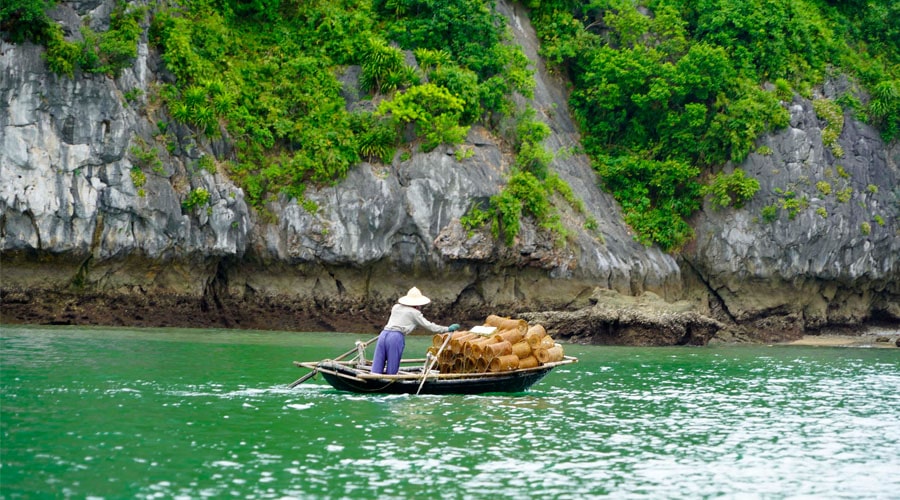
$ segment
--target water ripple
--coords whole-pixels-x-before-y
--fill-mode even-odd
[[[900,401],[900,356],[897,351],[788,348],[642,349],[571,346],[582,362],[553,372],[525,395],[442,396],[358,395],[339,392],[317,380],[289,390],[283,382],[297,376],[271,360],[289,358],[283,338],[267,347],[260,337],[233,345],[218,343],[206,335],[195,343],[183,332],[171,344],[158,336],[127,334],[110,341],[106,332],[81,337],[70,332],[7,335],[4,330],[0,418],[4,498],[31,498],[50,491],[73,498],[373,498],[485,498],[489,497],[614,498],[899,498],[900,436],[896,431]]]

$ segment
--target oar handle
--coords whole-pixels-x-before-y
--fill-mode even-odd
[[[448,332],[446,337],[443,343],[439,349],[437,353],[429,362],[424,370],[422,380],[416,393],[417,396],[422,389],[426,380],[428,373],[433,365],[434,361],[438,359],[444,349],[449,342],[453,335],[453,332]]]

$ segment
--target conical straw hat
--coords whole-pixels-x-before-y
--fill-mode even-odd
[[[423,295],[417,287],[412,287],[405,296],[399,298],[398,303],[409,306],[419,306],[427,304],[431,302],[429,298]]]

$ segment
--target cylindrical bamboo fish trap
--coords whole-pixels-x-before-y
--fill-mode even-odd
[[[472,343],[471,354],[473,358],[480,358],[485,357],[485,349],[489,346],[498,342],[494,337],[486,337],[473,342]]]
[[[532,333],[537,334],[540,338],[548,334],[542,324],[533,324],[535,325],[530,325],[525,334]]]
[[[494,338],[498,338],[502,341],[507,341],[513,344],[517,343],[524,338],[524,332],[517,329],[510,330],[504,330],[494,334]]]
[[[474,359],[477,357],[474,352],[475,350],[475,346],[479,344],[485,340],[485,337],[479,336],[481,335],[476,335],[474,338],[468,339],[465,343],[463,347],[463,355],[470,358]]]
[[[522,340],[512,345],[512,354],[514,354],[521,359],[532,355],[532,349],[530,345],[526,341]]]
[[[536,356],[538,360],[541,364],[544,364],[552,362],[561,361],[564,356],[563,348],[560,344],[556,344],[554,347],[547,349],[540,349],[535,352]]]
[[[490,362],[489,371],[494,372],[508,371],[517,369],[519,365],[519,358],[512,354],[501,356],[495,358]]]
[[[501,342],[495,342],[484,346],[482,358],[485,359],[492,359],[500,356],[512,354],[512,344],[506,340]]]
[[[495,327],[499,330],[509,330],[511,329],[522,330],[523,333],[527,331],[528,327],[528,323],[522,319],[515,319],[505,318],[495,315],[489,315],[485,321],[485,325]]]
[[[457,339],[468,336],[469,335],[474,335],[474,333],[467,330],[458,330],[453,332],[449,332],[451,336],[451,343],[453,339]]]
[[[459,331],[443,333],[435,334],[432,338],[432,343],[435,347],[439,347],[443,345],[447,338],[447,336],[450,336],[450,342],[451,344],[454,340],[467,335],[474,335],[467,331],[461,330],[457,330]]]
[[[533,348],[538,347],[542,338],[546,337],[546,332],[544,328],[540,325],[536,325],[528,329],[525,335],[525,339],[529,344]]]
[[[465,330],[432,335],[432,345],[427,349],[427,353],[437,357],[435,367],[442,373],[478,373],[504,371],[536,367],[542,364],[559,361],[564,358],[563,348],[551,338],[541,324],[529,325],[525,320],[489,315],[484,324],[494,328],[495,333],[487,336]]]
[[[466,343],[470,340],[475,338],[478,336],[473,333],[466,333],[466,334],[458,336],[451,338],[450,344],[451,352],[458,355],[464,353]]]
[[[469,339],[464,343],[463,348],[461,355],[467,358],[472,359],[476,357],[473,352],[474,346],[480,339]]]
[[[540,348],[545,349],[549,349],[555,346],[556,344],[553,338],[549,336],[545,336],[541,338],[540,343]]]
[[[533,354],[524,358],[520,358],[518,366],[519,369],[532,368],[539,366],[540,362],[538,360]]]

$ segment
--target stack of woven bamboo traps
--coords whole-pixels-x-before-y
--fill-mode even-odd
[[[466,330],[434,335],[432,345],[427,351],[433,356],[437,356],[437,368],[442,373],[475,373],[500,372],[535,367],[562,360],[564,356],[563,347],[552,339],[541,324],[529,325],[526,320],[506,318],[495,315],[488,315],[483,325]],[[450,336],[449,342],[445,346],[446,336]]]

